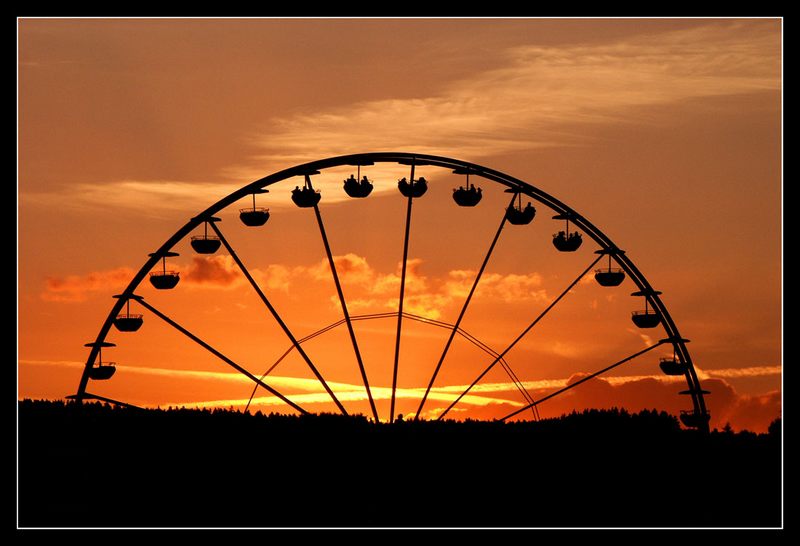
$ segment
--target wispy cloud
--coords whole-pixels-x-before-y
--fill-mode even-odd
[[[120,267],[110,270],[92,272],[84,276],[74,275],[63,277],[48,277],[45,281],[45,285],[41,296],[42,300],[53,302],[76,303],[85,301],[91,294],[118,287],[123,288],[134,275],[134,271],[127,267]]]
[[[81,303],[93,295],[106,291],[122,291],[134,276],[134,270],[128,267],[121,267],[109,270],[94,271],[83,275],[71,275],[64,277],[50,277],[46,279],[40,297],[45,301],[65,303]],[[212,256],[194,256],[187,266],[169,266],[180,273],[182,286],[192,289],[232,289],[243,285],[245,281],[238,267],[229,255],[216,255]],[[293,274],[303,274],[307,269],[302,267],[292,268],[278,264],[271,264],[264,268],[253,268],[250,272],[261,286],[272,291],[288,292]]]
[[[240,383],[244,385],[252,385],[252,380],[240,373],[118,365],[119,370],[127,374],[181,378],[188,380],[219,381]],[[781,366],[758,366],[743,368],[731,368],[712,370],[703,370],[696,368],[700,379],[761,377],[782,374]],[[270,375],[264,379],[267,383],[278,388],[287,388],[325,396],[315,401],[324,403],[331,402],[317,379]],[[659,375],[628,375],[624,376],[603,377],[603,381],[616,386],[647,380],[652,380],[663,383],[682,383],[684,378]],[[561,388],[583,375],[577,374],[570,377],[522,381],[522,386],[530,392]],[[517,386],[511,382],[478,383],[469,391],[474,395],[496,393],[516,392]],[[327,382],[337,392],[349,393],[347,400],[366,400],[366,395],[362,385],[340,382]],[[68,367],[78,369],[84,366],[85,362],[62,360],[38,360],[24,359],[19,361],[20,365]],[[468,384],[453,384],[433,387],[438,399],[444,401],[453,401],[456,396],[468,388]],[[405,388],[398,391],[398,396],[406,398],[420,398],[424,392],[424,388]],[[391,391],[388,387],[374,386],[370,388],[377,399],[389,399]],[[507,400],[481,396],[482,400],[473,400],[467,404],[506,403],[518,403]],[[283,403],[276,397],[275,404]]]
[[[210,380],[220,380],[250,383],[250,380],[241,374],[233,372],[219,372],[163,368],[124,366],[120,366],[132,373],[151,375],[160,375]],[[694,366],[699,379],[722,378],[742,378],[763,377],[782,374],[782,366],[756,366],[739,368],[703,369]],[[670,382],[675,381],[682,382],[684,379],[660,375],[627,375],[623,376],[606,377],[605,381],[614,384],[621,384],[648,379]],[[81,368],[86,364],[82,361],[21,359],[18,364],[25,365]],[[533,390],[564,387],[571,378],[557,378],[521,382],[526,389]],[[270,381],[291,381],[293,387],[309,390],[317,390],[320,384],[315,380],[276,376],[269,376]],[[478,384],[474,388],[474,392],[501,392],[515,389],[514,384],[507,382]],[[468,385],[437,386],[437,390],[443,393],[462,392]],[[356,386],[345,383],[334,384],[341,388],[360,388]]]
[[[52,192],[40,192],[20,191],[20,202],[44,206],[54,206],[80,209],[126,211],[146,211],[149,217],[170,217],[170,213],[180,211],[190,214],[199,212],[243,185],[235,183],[217,183],[198,181],[152,180],[142,181],[132,180],[122,180],[97,183],[75,183]]]
[[[503,64],[495,69],[471,74],[428,96],[410,99],[389,98],[350,105],[337,109],[278,119],[268,136],[254,135],[253,141],[266,151],[262,159],[290,163],[310,158],[311,153],[324,156],[373,149],[411,149],[426,153],[443,153],[472,159],[544,146],[581,144],[584,138],[574,124],[633,122],[637,107],[672,104],[686,99],[729,95],[778,89],[780,85],[779,43],[772,29],[739,22],[710,24],[692,29],[644,35],[606,44],[549,46],[525,45],[506,50]]]
[[[250,159],[224,169],[219,175],[236,182],[227,185],[209,182],[120,180],[101,184],[77,184],[66,189],[72,199],[64,200],[62,194],[23,194],[21,198],[64,205],[146,210],[152,213],[167,210],[195,210],[208,205],[242,185],[275,170],[322,157],[373,150],[410,150],[474,160],[539,147],[586,145],[587,132],[580,128],[588,124],[656,123],[655,118],[643,119],[640,107],[671,105],[692,99],[754,93],[781,88],[780,41],[772,26],[753,21],[711,21],[707,24],[690,29],[639,35],[603,44],[523,45],[503,51],[497,68],[476,72],[414,98],[388,97],[274,119],[265,131],[251,134],[248,139],[256,151]],[[376,194],[392,190],[403,171],[378,167],[371,171],[376,176]],[[327,203],[344,199],[340,178],[320,182]],[[270,204],[289,205],[288,190],[269,197]]]
[[[247,405],[249,399],[245,398],[197,401],[174,401],[160,404],[166,406],[201,408],[226,407],[232,406],[238,407]],[[463,397],[460,403],[469,406],[483,407],[495,404],[503,404],[513,407],[521,407],[523,403],[511,399],[474,395],[470,394]],[[289,395],[292,401],[302,406],[317,404],[331,404],[331,397],[325,392]],[[331,385],[338,399],[343,402],[363,402],[367,400],[363,387],[353,385],[351,389],[337,388]],[[285,403],[275,396],[260,396],[253,399],[251,407],[264,406],[278,408],[285,407]],[[414,389],[398,388],[395,393],[396,399],[405,399],[420,400],[425,389]],[[457,393],[443,393],[438,389],[432,389],[428,397],[431,402],[435,401],[449,403],[456,399]],[[391,396],[391,389],[384,387],[371,387],[372,396],[375,401],[389,400]]]
[[[701,369],[695,365],[695,369],[700,379],[713,378],[736,378],[757,377],[775,375],[780,375],[783,369],[779,366],[761,366],[738,368],[714,369]]]
[[[548,401],[546,409],[555,414],[585,407],[624,407],[632,410],[658,408],[677,413],[684,401],[675,394],[683,380],[654,374],[596,378],[568,392],[566,396]],[[776,391],[754,396],[737,393],[726,378],[760,377],[781,374],[781,366],[755,366],[746,368],[729,368],[697,372],[703,380],[703,385],[713,393],[705,399],[711,411],[714,426],[722,426],[729,421],[735,429],[745,428],[755,431],[764,431],[771,421],[781,415],[781,392]],[[508,382],[477,384],[451,413],[450,417],[496,418],[522,406],[515,384]],[[240,373],[127,366],[119,364],[118,381],[128,374],[150,377],[165,377],[185,381],[220,382],[239,385],[248,392],[254,383]],[[284,376],[267,376],[266,383],[285,393],[295,402],[311,410],[318,404],[328,405],[332,401],[317,380]],[[445,385],[433,388],[429,396],[430,406],[422,415],[426,418],[436,418],[450,402],[466,389],[467,385]],[[536,398],[572,383],[586,375],[578,373],[569,377],[524,381],[523,386]],[[249,400],[245,397],[207,400],[176,400],[150,405],[204,408],[245,406]],[[342,402],[366,402],[366,396],[363,386],[344,382],[328,382]],[[76,371],[84,366],[84,362],[60,360],[19,360],[19,366],[68,368]],[[260,395],[254,398],[251,407],[282,411],[288,409],[278,397]],[[420,400],[424,388],[398,388],[396,395],[399,399]],[[388,400],[392,393],[388,387],[373,384],[372,391],[375,400]]]

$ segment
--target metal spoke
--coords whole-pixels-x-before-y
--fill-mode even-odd
[[[484,271],[486,267],[507,220],[506,212],[504,208],[502,219],[485,257],[481,265],[471,288],[456,321],[451,330],[446,343],[429,382],[416,413],[417,419],[421,414],[422,410],[425,403],[451,345],[456,333],[465,314]],[[512,206],[516,195],[512,195],[509,207]]]
[[[663,344],[665,339],[615,363],[589,375],[546,396],[524,407],[519,409],[500,419],[502,422],[530,408],[535,407],[543,402],[563,393],[585,382],[627,362]]]
[[[503,351],[493,361],[469,386],[466,390],[453,401],[437,419],[440,420],[477,384],[494,366],[503,357],[554,307],[598,262],[603,257],[599,254],[596,259],[582,272],[575,279],[558,297],[554,299],[548,307],[537,316],[515,340]]]
[[[329,263],[335,285],[346,323],[363,382],[368,398],[372,413],[376,423],[379,422],[378,414],[369,384],[367,375],[352,324],[339,278],[318,205],[314,204],[314,210]],[[310,177],[306,174],[306,178],[310,186]]]
[[[400,340],[402,325],[404,300],[405,282],[407,270],[407,263],[410,228],[413,198],[413,189],[415,169],[415,163],[412,158],[410,178],[409,182],[411,186],[408,197],[407,210],[404,236],[403,257],[401,269],[401,279],[398,310],[398,317],[396,335],[392,382],[389,423],[393,423],[394,419],[398,370],[400,347]]]
[[[251,373],[195,335],[142,299],[138,299],[139,303],[154,314],[210,352],[241,373],[279,398],[294,409],[302,414],[307,414],[308,412],[287,398],[279,392],[256,377]]]
[[[302,348],[288,327],[266,297],[243,263],[215,223],[211,223],[212,228],[253,288],[291,342],[295,346],[297,350],[337,406],[343,415],[347,415],[347,412],[306,353]]]

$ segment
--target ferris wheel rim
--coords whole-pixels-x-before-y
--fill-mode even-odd
[[[661,318],[660,323],[668,335],[660,343],[672,343],[675,354],[686,366],[685,378],[689,387],[686,393],[691,395],[694,415],[708,416],[702,388],[686,344],[666,306],[660,297],[661,293],[655,290],[624,250],[620,249],[610,238],[583,215],[557,198],[530,183],[500,171],[478,164],[444,156],[409,152],[366,152],[329,157],[300,164],[273,173],[249,183],[225,196],[191,219],[164,242],[158,250],[152,253],[117,299],[100,329],[89,355],[74,398],[79,401],[86,395],[91,368],[97,356],[99,344],[105,342],[115,319],[128,299],[143,299],[134,293],[153,267],[167,256],[174,255],[172,248],[187,237],[196,228],[206,222],[219,221],[214,215],[250,194],[265,193],[267,187],[293,177],[317,174],[326,169],[344,166],[362,166],[380,163],[437,167],[477,176],[504,186],[508,192],[526,196],[549,208],[556,213],[555,218],[565,219],[579,228],[601,248],[596,253],[612,255],[621,268],[639,289],[635,294],[644,296],[645,300]]]

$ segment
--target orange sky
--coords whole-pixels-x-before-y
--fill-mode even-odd
[[[525,180],[577,209],[619,245],[659,291],[685,338],[708,396],[713,425],[762,430],[781,412],[782,119],[781,20],[534,20],[69,20],[21,19],[18,25],[19,123],[18,396],[55,399],[74,392],[88,351],[82,345],[94,339],[114,300],[151,253],[192,216],[252,180],[301,162],[348,153],[390,150],[437,154],[485,165]],[[663,330],[636,330],[628,316],[641,306],[630,281],[617,288],[600,288],[590,278],[576,287],[506,358],[535,398],[631,354],[663,336]],[[464,179],[442,169],[420,168],[431,188],[414,206],[406,310],[453,323],[497,226],[507,197],[495,183],[480,181],[486,197],[476,209],[456,208],[449,195]],[[235,206],[220,214],[222,228],[298,339],[342,317],[312,211],[293,208],[288,193],[300,180],[286,180],[258,200],[274,214],[263,229],[241,226]],[[337,168],[314,178],[323,195],[320,205],[352,315],[396,310],[405,205],[394,184],[407,173],[393,164],[366,168],[377,189],[367,200],[346,200],[340,183],[353,169]],[[153,305],[259,376],[290,346],[224,250],[209,258],[198,257],[184,240],[171,264],[183,273],[177,289],[164,293],[143,285],[138,292]],[[532,225],[506,227],[461,327],[499,352],[593,260],[596,247],[586,243],[574,256],[556,252],[548,239],[560,226],[542,205]],[[145,326],[135,334],[110,333],[117,346],[103,354],[120,365],[112,381],[90,384],[91,392],[143,405],[238,405],[249,397],[253,384],[145,311]],[[541,415],[556,415],[576,407],[689,409],[689,401],[658,370],[656,358],[670,354],[666,346],[540,406]],[[398,412],[413,413],[448,334],[444,329],[406,321],[400,361]],[[308,343],[305,348],[350,412],[368,412],[347,332],[343,326]],[[354,324],[380,413],[387,416],[395,322],[385,319]],[[436,416],[492,359],[457,337],[426,407],[426,416]],[[498,368],[450,416],[499,417],[520,406],[522,399]],[[334,409],[299,357],[291,354],[271,375],[270,384],[313,412]],[[268,412],[288,409],[260,391],[254,407]]]

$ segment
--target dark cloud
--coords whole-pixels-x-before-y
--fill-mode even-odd
[[[192,263],[185,272],[183,276],[186,282],[204,285],[214,285],[222,287],[226,287],[230,286],[239,279],[241,275],[232,259],[228,256],[213,256],[209,257],[201,256],[193,257]]]
[[[84,276],[72,275],[65,277],[48,277],[45,281],[45,289],[39,294],[44,301],[72,303],[85,301],[91,293],[99,292],[105,290],[121,290],[130,280],[133,275],[133,270],[125,266],[111,270],[91,272]]]
[[[616,384],[602,378],[593,378],[565,393],[539,405],[541,416],[556,416],[576,410],[591,408],[607,408],[618,407],[633,411],[656,409],[678,415],[681,410],[688,410],[692,408],[690,396],[677,394],[687,387],[682,381],[668,382],[653,378],[644,378]],[[757,432],[765,432],[770,423],[781,415],[781,401],[780,392],[772,392],[761,395],[751,396],[737,393],[733,386],[723,379],[707,379],[702,382],[702,387],[712,393],[704,398],[711,415],[711,428],[723,428],[728,422],[735,431],[745,429]],[[567,384],[573,384],[587,374],[573,374]],[[553,390],[549,389],[532,393],[535,398],[541,398]]]

